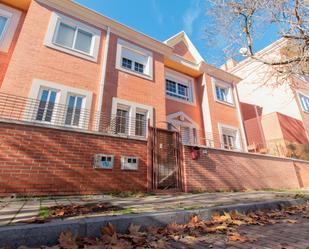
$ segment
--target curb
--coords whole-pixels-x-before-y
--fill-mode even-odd
[[[244,213],[246,213],[263,209],[279,209],[283,207],[307,203],[307,199],[297,199],[293,200],[279,200],[273,201],[257,202],[246,204],[241,204],[222,206],[192,210],[171,211],[167,212],[147,213],[129,215],[88,218],[60,221],[58,220],[43,224],[37,224],[23,225],[4,227],[0,227],[0,247],[9,246],[16,249],[20,245],[35,247],[43,245],[50,246],[57,244],[60,233],[69,229],[77,236],[100,236],[100,229],[105,226],[110,222],[115,226],[118,232],[125,233],[130,224],[133,223],[143,227],[152,226],[162,227],[174,222],[181,224],[187,223],[192,215],[197,215],[203,220],[209,220],[214,212],[228,212],[234,210]]]

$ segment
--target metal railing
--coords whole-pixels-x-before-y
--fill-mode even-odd
[[[124,111],[116,114],[97,113],[85,108],[79,108],[74,105],[67,105],[59,104],[49,101],[42,101],[35,99],[27,98],[4,93],[0,93],[0,118],[5,119],[26,122],[26,123],[37,124],[52,127],[64,128],[85,131],[89,131],[115,135],[125,137],[146,138],[147,132],[147,123],[148,123],[146,115],[138,114],[134,117],[130,116],[128,112]]]

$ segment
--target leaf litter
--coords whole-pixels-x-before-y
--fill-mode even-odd
[[[293,224],[298,223],[297,219],[292,219],[291,216],[295,215],[299,215],[304,218],[309,218],[309,203],[301,205],[287,207],[280,210],[250,212],[249,214],[244,214],[237,211],[225,212],[221,214],[217,213],[213,214],[211,220],[206,221],[200,220],[197,215],[193,215],[187,224],[180,224],[172,223],[163,228],[155,227],[147,227],[141,231],[141,225],[132,224],[129,226],[127,234],[117,233],[116,227],[110,223],[101,229],[101,236],[97,238],[91,237],[86,237],[78,238],[70,231],[66,231],[62,232],[58,240],[59,244],[52,247],[41,247],[37,248],[19,247],[19,249],[100,249],[123,249],[134,248],[139,249],[146,248],[167,249],[172,248],[170,242],[184,241],[187,244],[192,244],[204,237],[210,234],[218,234],[226,236],[226,240],[242,243],[255,241],[259,238],[247,236],[246,234],[241,234],[238,230],[239,226],[251,225],[262,226],[280,223],[284,224],[288,223]],[[285,247],[277,244],[274,248],[278,248],[283,249],[292,247]]]

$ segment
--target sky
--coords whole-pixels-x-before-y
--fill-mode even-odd
[[[77,2],[104,15],[109,17],[121,23],[156,39],[160,41],[163,41],[183,30],[185,31],[200,53],[208,63],[218,66],[222,65],[226,60],[223,50],[226,45],[224,39],[220,43],[214,44],[210,47],[207,44],[204,29],[209,17],[206,16],[207,6],[207,0],[74,0]],[[269,28],[259,40],[255,44],[258,50],[265,47],[277,39],[276,32],[273,28]]]

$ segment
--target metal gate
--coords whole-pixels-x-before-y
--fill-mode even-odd
[[[152,155],[152,188],[155,190],[168,190],[166,189],[182,190],[181,177],[182,177],[181,170],[181,149],[180,136],[178,132],[170,131],[162,129],[156,128],[151,128],[151,141],[150,143]]]

